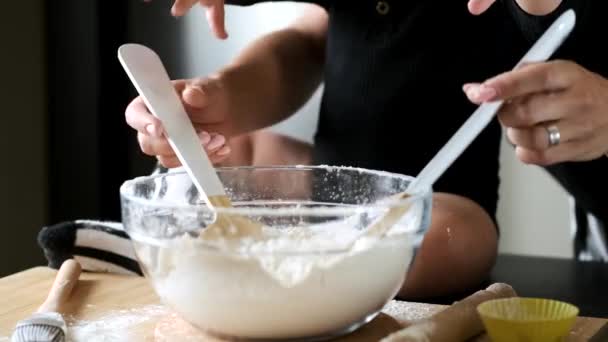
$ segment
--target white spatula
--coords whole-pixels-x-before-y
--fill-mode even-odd
[[[118,49],[118,58],[130,79],[152,114],[159,118],[162,123],[170,144],[198,190],[201,197],[210,208],[232,206],[221,182],[200,141],[185,109],[175,89],[159,56],[148,47],[137,44],[125,44]],[[220,236],[258,235],[261,228],[258,224],[248,220],[240,219],[236,222],[234,217],[229,219],[222,215],[217,215],[214,225],[203,230],[201,235],[209,237],[213,234]]]
[[[151,113],[160,119],[168,136],[169,142],[184,167],[189,174],[198,190],[202,199],[211,207],[217,204],[211,202],[210,197],[226,198],[223,186],[216,173],[214,168],[201,144],[188,116],[158,55],[147,47],[137,44],[125,44],[118,49],[118,57],[128,76],[147,106]]]
[[[503,104],[503,100],[483,104],[475,111],[409,185],[405,192],[392,196],[391,200],[403,199],[418,191],[431,188],[437,180],[466,149],[495,116]],[[519,67],[524,64],[546,61],[551,57],[573,30],[576,20],[575,12],[569,9],[559,17],[544,33],[518,63],[515,68]],[[367,229],[366,235],[383,235],[402,217],[410,206],[396,206]]]

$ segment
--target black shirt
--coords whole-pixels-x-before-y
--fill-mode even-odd
[[[489,16],[474,17],[468,13],[466,1],[395,0],[389,2],[389,13],[383,14],[377,10],[377,0],[335,1],[327,6],[330,16],[324,86],[318,129],[315,139],[314,160],[316,164],[348,165],[390,171],[410,175],[416,175],[475,109],[460,89],[465,82],[482,80],[513,66],[515,58],[505,58],[493,44],[479,44],[492,38],[496,8]],[[493,216],[497,203],[500,132],[500,125],[495,120],[436,183],[433,190],[458,194],[474,199]]]
[[[608,9],[608,2],[604,0],[565,0],[554,14],[544,17],[529,16],[511,0],[505,0],[495,5],[486,13],[477,17],[468,13],[466,0],[316,0],[329,12],[329,30],[327,39],[324,78],[324,91],[314,149],[314,164],[348,165],[390,171],[415,176],[470,115],[477,108],[468,101],[461,89],[465,82],[480,81],[512,68],[551,22],[563,11],[573,6],[577,12],[577,28],[554,57],[571,59],[596,72],[608,77],[608,57],[601,47],[603,34],[607,32],[603,13]],[[476,201],[494,217],[498,201],[500,125],[495,119],[435,184],[434,190],[462,195]],[[591,162],[562,164],[547,168],[586,208],[608,222],[608,216],[601,196],[607,188],[602,176],[608,175],[608,158]],[[250,4],[256,1],[237,1],[241,4]]]

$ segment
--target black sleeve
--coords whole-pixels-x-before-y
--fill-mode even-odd
[[[547,168],[548,172],[574,197],[578,206],[595,216],[603,223],[608,223],[608,202],[606,199],[608,195],[608,157],[604,157],[590,162],[575,162],[558,164]]]

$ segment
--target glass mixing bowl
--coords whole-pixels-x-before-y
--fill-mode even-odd
[[[375,317],[397,293],[405,278],[412,259],[414,246],[418,245],[429,225],[431,205],[431,192],[429,188],[404,199],[385,199],[405,190],[412,177],[350,167],[314,167],[256,167],[222,168],[216,170],[234,206],[230,208],[218,208],[214,213],[200,200],[196,189],[186,172],[174,172],[129,180],[120,188],[123,220],[126,231],[132,239],[137,257],[147,277],[162,301],[192,325],[214,335],[251,339],[325,339],[352,332]],[[263,239],[242,236],[230,239],[203,239],[198,234],[216,219],[216,215],[249,220],[263,225]],[[409,205],[404,215],[383,236],[361,236],[390,210]]]

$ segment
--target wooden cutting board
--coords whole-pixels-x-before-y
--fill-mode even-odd
[[[72,330],[83,340],[88,340],[86,333],[100,335],[115,336],[119,339],[133,341],[198,341],[221,342],[221,339],[206,336],[190,327],[166,308],[159,304],[159,300],[144,278],[117,275],[84,273],[67,308],[67,315],[76,325]],[[0,341],[10,336],[13,328],[18,321],[29,316],[44,300],[55,276],[55,271],[44,267],[38,267],[0,279]],[[382,313],[376,319],[354,333],[338,340],[349,342],[376,341],[418,319],[425,318],[442,309],[442,306],[394,301],[386,306]],[[569,341],[586,341],[606,323],[605,319],[580,317],[573,329]],[[489,341],[483,335],[475,341]]]

